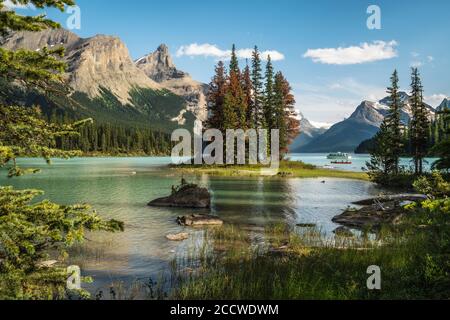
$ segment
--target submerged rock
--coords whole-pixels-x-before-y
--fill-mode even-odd
[[[353,203],[353,204],[358,205],[372,205],[380,203],[392,202],[396,201],[400,203],[400,202],[411,201],[415,202],[416,201],[423,201],[427,199],[427,196],[422,194],[400,194],[396,195],[389,195],[381,196],[374,198],[367,199],[354,202]]]
[[[159,198],[152,201],[148,204],[149,206],[166,207],[174,207],[197,208],[209,208],[211,203],[211,197],[209,191],[205,188],[198,187],[197,185],[191,184],[185,184],[177,189],[173,188],[172,193],[170,196]]]
[[[384,224],[397,225],[401,222],[406,212],[403,205],[412,202],[427,200],[427,196],[420,194],[400,194],[396,195],[387,195],[363,200],[352,203],[363,207],[359,209],[353,208],[349,208],[341,214],[333,218],[332,221],[347,227],[359,229],[364,229],[377,230]]]
[[[300,223],[295,225],[298,227],[305,228],[315,228],[316,226],[316,224],[312,223]]]
[[[208,215],[198,215],[192,214],[194,215],[182,216],[177,218],[177,223],[183,226],[196,226],[215,225],[221,225],[223,224],[223,220],[222,220],[216,216]]]
[[[349,238],[354,237],[354,236],[353,232],[349,229],[345,227],[341,226],[337,228],[332,232],[337,236]]]
[[[166,235],[166,238],[171,241],[181,241],[185,240],[189,238],[189,234],[187,233],[180,233],[176,234],[170,234]]]
[[[395,201],[387,202],[381,204],[379,203],[366,206],[360,209],[356,209],[350,208],[339,215],[333,217],[332,221],[347,227],[359,229],[366,229],[377,230],[384,224],[388,224],[395,225],[400,223],[405,213],[405,209],[399,205],[399,203]]]

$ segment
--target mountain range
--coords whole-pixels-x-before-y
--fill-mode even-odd
[[[388,112],[388,106],[390,98],[386,97],[377,102],[367,101],[363,101],[356,109],[349,118],[335,124],[323,133],[311,136],[311,130],[307,125],[306,136],[302,138],[302,133],[294,142],[291,148],[292,152],[312,153],[333,152],[341,151],[344,152],[353,152],[360,143],[373,137],[378,131],[382,121]],[[411,98],[406,92],[400,92],[400,97],[403,104],[401,111],[401,120],[405,125],[409,122],[412,116],[411,103]],[[441,105],[436,109],[425,103],[430,118],[434,117],[436,111],[449,106],[449,101],[445,98]],[[307,143],[302,144],[306,139]]]
[[[205,94],[208,86],[195,81],[186,73],[177,69],[170,56],[168,47],[162,43],[156,51],[135,61],[133,61],[125,44],[118,37],[99,35],[89,38],[81,38],[66,29],[48,30],[39,32],[19,32],[0,39],[0,47],[12,50],[25,49],[38,51],[45,47],[53,49],[63,46],[65,50],[64,58],[68,66],[65,79],[71,90],[70,96],[46,95],[24,89],[8,83],[3,83],[9,93],[5,95],[10,101],[3,102],[40,105],[45,111],[56,110],[78,117],[90,116],[98,121],[135,126],[143,126],[165,131],[169,131],[176,127],[183,126],[191,128],[195,119],[205,120],[207,115]]]

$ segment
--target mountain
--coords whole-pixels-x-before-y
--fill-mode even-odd
[[[389,96],[377,102],[364,101],[360,104],[349,118],[332,126],[329,130],[313,139],[307,144],[301,148],[293,149],[293,152],[303,152],[307,153],[322,152],[335,152],[339,151],[346,152],[353,152],[360,143],[373,137],[378,131],[382,121],[388,112]],[[410,97],[407,93],[401,92],[400,94],[403,105],[401,112],[401,119],[404,124],[408,123],[412,117]],[[432,107],[426,104],[430,117],[434,115],[435,111]]]
[[[23,49],[38,51],[44,47],[56,48],[61,46],[65,48],[65,57],[68,67],[65,78],[72,91],[69,97],[51,95],[47,96],[8,85],[8,103],[38,104],[47,112],[56,110],[78,117],[91,116],[98,121],[156,128],[160,130],[169,131],[181,125],[191,128],[195,119],[204,117],[206,113],[206,104],[203,93],[203,85],[193,80],[185,73],[176,69],[169,54],[168,48],[163,44],[144,61],[133,61],[125,44],[118,37],[99,35],[84,39],[65,29],[49,30],[38,32],[18,32],[0,40],[0,45],[4,48],[12,50]]]
[[[301,133],[291,144],[290,146],[290,150],[297,150],[302,147],[306,145],[315,138],[320,135],[324,133],[326,130],[325,128],[318,128],[312,125],[309,120],[304,117],[303,114],[299,113],[299,114]]]
[[[442,103],[435,109],[440,112],[446,110],[450,109],[450,100],[446,98],[442,101]]]
[[[207,119],[206,97],[208,85],[193,80],[189,74],[179,70],[174,65],[167,46],[162,43],[155,52],[136,60],[135,65],[141,70],[151,79],[157,82],[163,87],[184,98],[187,103],[186,108],[181,110],[177,119],[180,124],[183,124],[183,117],[185,112],[191,112],[195,114],[196,118],[203,121]]]

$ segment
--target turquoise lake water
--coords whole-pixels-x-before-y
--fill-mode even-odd
[[[25,167],[38,167],[42,169],[41,173],[8,180],[4,168],[0,174],[0,185],[11,185],[17,188],[31,188],[45,190],[45,195],[41,199],[46,198],[61,204],[90,203],[104,218],[113,218],[125,221],[125,232],[116,234],[90,234],[86,243],[88,253],[78,256],[72,254],[73,262],[81,266],[84,275],[94,276],[95,281],[87,287],[92,291],[116,281],[123,281],[127,283],[136,279],[157,278],[162,271],[167,271],[172,260],[181,252],[186,249],[187,243],[178,243],[167,241],[164,235],[184,231],[197,233],[179,226],[174,222],[177,216],[197,212],[189,209],[161,208],[148,207],[146,203],[156,198],[170,194],[171,186],[179,183],[180,176],[167,168],[171,158],[159,157],[145,158],[79,158],[68,160],[56,160],[48,167],[41,159],[22,159],[18,162]],[[272,222],[286,221],[291,224],[302,223],[315,223],[326,233],[330,233],[338,226],[331,222],[332,217],[342,212],[351,202],[379,194],[381,190],[371,183],[363,181],[325,178],[317,179],[285,179],[265,177],[258,178],[232,177],[209,177],[203,176],[187,177],[188,180],[209,188],[212,194],[212,204],[211,213],[219,216],[227,223],[263,227]],[[293,155],[292,159],[299,158],[307,162],[322,165],[325,160],[318,155],[303,156]]]

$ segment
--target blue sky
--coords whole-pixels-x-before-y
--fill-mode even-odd
[[[450,1],[444,0],[417,1],[391,0],[301,1],[297,0],[195,1],[170,0],[160,1],[129,0],[125,1],[107,0],[77,0],[81,13],[81,29],[72,31],[85,38],[98,34],[118,35],[127,45],[133,58],[137,58],[154,50],[161,42],[168,45],[178,68],[190,73],[194,79],[205,82],[210,80],[214,66],[218,59],[226,57],[227,51],[234,42],[239,50],[258,45],[262,51],[270,50],[276,58],[275,67],[283,72],[291,83],[297,100],[297,108],[309,119],[317,123],[335,123],[350,115],[357,105],[364,99],[374,100],[383,97],[392,71],[398,69],[402,88],[408,89],[411,65],[419,66],[423,80],[427,102],[435,106],[446,96],[450,96],[450,25],[449,21]],[[381,10],[381,30],[369,30],[366,23],[370,15],[366,12],[369,5],[377,5]],[[52,11],[48,12],[49,16],[65,24],[69,15]],[[242,50],[241,57],[248,55]]]

